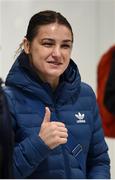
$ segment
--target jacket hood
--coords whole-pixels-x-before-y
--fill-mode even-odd
[[[17,88],[24,92],[25,94],[29,94],[30,97],[34,98],[39,97],[40,101],[41,100],[47,104],[52,104],[52,103],[55,98],[55,102],[60,103],[62,104],[67,102],[70,99],[74,101],[77,97],[79,93],[80,89],[81,80],[80,76],[79,71],[76,64],[71,60],[67,68],[60,78],[60,82],[59,85],[56,90],[53,94],[51,86],[47,83],[42,82],[35,71],[34,71],[30,65],[28,55],[26,55],[23,51],[18,57],[13,65],[10,70],[8,75],[6,79],[6,86],[11,86],[9,87]]]

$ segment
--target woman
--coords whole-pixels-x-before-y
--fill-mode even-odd
[[[95,95],[91,88],[86,84],[81,82],[80,74],[76,65],[70,58],[73,44],[73,34],[72,29],[68,21],[60,13],[52,11],[43,11],[34,15],[30,20],[25,38],[23,42],[24,47],[11,69],[6,80],[6,90],[5,90],[8,100],[13,123],[12,122],[15,136],[15,143],[13,165],[14,178],[46,178],[50,179],[73,178],[79,179],[82,178],[110,178],[109,158],[107,153],[108,149],[104,139],[102,128],[97,108]]]

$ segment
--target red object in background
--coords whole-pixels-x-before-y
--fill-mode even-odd
[[[104,96],[106,83],[108,78],[111,65],[112,59],[112,55],[114,51],[115,53],[115,46],[113,46],[105,53],[104,53],[99,62],[97,69],[97,100],[98,104],[103,126],[105,136],[110,137],[115,137],[115,115],[114,115],[108,111],[104,104]]]

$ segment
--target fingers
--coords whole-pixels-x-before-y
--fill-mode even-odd
[[[52,132],[54,132],[54,135],[56,135],[56,134],[60,136],[61,134],[63,134],[61,135],[66,134],[67,136],[68,132],[67,128],[63,127],[58,127],[60,126],[54,125],[56,126],[51,128]]]
[[[59,132],[61,131],[57,132],[57,136],[61,138],[66,138],[66,140],[68,136],[67,132]]]
[[[65,124],[61,122],[53,121],[51,121],[52,125],[55,125],[59,127],[65,127]]]
[[[47,106],[45,109],[45,115],[43,120],[43,124],[44,123],[50,122],[51,113],[49,108]]]
[[[68,143],[67,142],[67,138],[60,138],[59,145],[62,144]]]

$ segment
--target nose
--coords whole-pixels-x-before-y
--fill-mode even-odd
[[[60,47],[56,46],[55,46],[52,51],[52,56],[55,57],[60,57],[61,55],[61,51]]]

